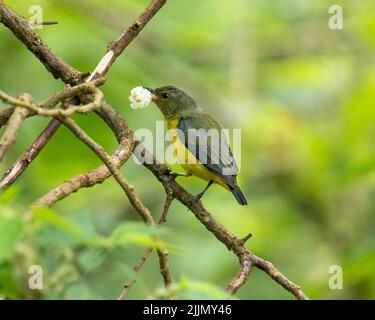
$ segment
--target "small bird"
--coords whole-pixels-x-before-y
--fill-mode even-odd
[[[186,173],[171,173],[171,179],[181,176],[189,176],[194,175],[209,182],[202,192],[195,196],[197,202],[214,182],[232,192],[232,193],[240,205],[246,205],[247,201],[239,187],[236,180],[238,169],[226,138],[222,133],[220,124],[201,108],[196,103],[189,95],[182,90],[172,86],[165,86],[154,89],[143,87],[152,93],[152,101],[154,101],[163,114],[169,130],[174,130],[177,132],[173,137],[173,142],[175,146],[178,160]]]

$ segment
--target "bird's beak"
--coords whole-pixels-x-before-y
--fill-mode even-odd
[[[158,98],[155,94],[155,90],[151,88],[147,87],[142,87],[144,88],[152,93],[152,101],[154,101],[154,102],[158,100]]]

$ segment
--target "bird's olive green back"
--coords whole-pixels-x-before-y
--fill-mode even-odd
[[[206,167],[222,178],[222,180],[232,187],[235,187],[236,183],[235,178],[238,172],[238,168],[232,154],[226,137],[219,124],[210,116],[206,113],[198,109],[187,114],[185,112],[180,119],[178,135],[192,154]]]

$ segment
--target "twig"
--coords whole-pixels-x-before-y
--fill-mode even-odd
[[[30,27],[34,27],[46,25],[55,25],[59,23],[56,21],[43,21],[41,22],[33,23],[29,23]]]
[[[63,90],[52,97],[44,101],[37,105],[14,98],[0,91],[0,100],[17,107],[17,112],[14,116],[17,122],[21,119],[17,116],[20,114],[18,110],[22,110],[22,120],[26,117],[34,114],[47,115],[69,115],[76,112],[81,113],[85,113],[100,108],[104,96],[96,87],[101,85],[105,82],[105,78],[98,78],[98,79],[72,87],[68,87]],[[23,157],[19,158],[15,163],[4,175],[0,181],[0,189],[4,190],[10,186],[18,176],[17,173],[22,171],[32,160],[36,156],[39,145],[34,144],[26,150]],[[73,97],[78,94],[91,93],[93,93],[94,100],[80,107],[72,105],[67,105],[67,109],[59,109],[47,110],[63,100]],[[9,145],[14,141],[16,132],[18,131],[18,127],[8,125],[0,144],[4,146],[0,148],[0,161],[7,150]],[[4,121],[6,117],[12,122],[11,116],[3,112]],[[39,139],[38,142],[42,143],[49,140]],[[49,131],[41,133],[48,135]],[[9,108],[2,111],[11,110],[13,108]]]
[[[87,188],[103,182],[112,175],[111,174],[106,165],[102,165],[94,170],[73,177],[66,181],[60,185],[50,190],[45,194],[34,202],[34,206],[51,206],[57,202],[63,199],[82,188]],[[119,168],[128,160],[130,155],[132,151],[133,145],[129,140],[124,140],[112,156],[111,161]]]
[[[166,220],[170,206],[173,200],[173,196],[167,193],[167,197],[164,205],[163,212],[158,222],[158,226],[162,226],[166,221]],[[154,247],[148,247],[141,258],[137,264],[133,269],[135,273],[138,273],[152,252]],[[168,278],[168,271],[163,271],[165,268],[164,264],[164,260],[159,255],[160,269],[162,273],[165,280],[165,286],[167,289],[173,282],[173,278]],[[124,286],[122,291],[117,299],[118,300],[124,300],[128,292],[133,285],[136,281],[136,279],[130,279]],[[163,272],[166,274],[165,276]],[[162,263],[163,260],[163,265]]]
[[[3,125],[7,124],[9,119],[13,113],[14,109],[14,107],[7,107],[9,108],[1,109],[0,112],[0,129]]]
[[[118,57],[124,50],[135,38],[144,27],[150,21],[166,2],[168,0],[153,0],[146,9],[142,12],[134,23],[121,35],[119,39],[113,42],[109,43],[106,54],[104,56],[97,66],[90,78],[91,79],[104,76],[115,61]]]
[[[27,109],[33,113],[44,116],[69,116],[75,113],[79,113],[83,114],[88,113],[97,109],[100,107],[104,97],[103,93],[96,87],[105,83],[105,78],[100,78],[89,82],[72,87],[68,87],[63,90],[52,97],[38,104],[29,103],[12,97],[0,90],[0,99],[9,104]],[[66,104],[64,109],[50,109],[60,102],[79,94],[92,94],[93,101],[85,105],[78,106]]]
[[[10,9],[0,0],[0,21],[10,29],[26,46],[30,51],[36,55],[47,68],[55,77],[60,78],[65,82],[71,84],[75,84],[81,81],[84,75],[73,69],[52,52],[43,42],[41,38],[37,35],[23,18]],[[166,0],[152,0],[148,7],[143,11],[135,22],[123,33],[119,39],[109,44],[108,49],[106,53],[90,76],[87,81],[104,76],[108,71],[118,57],[123,51],[135,38],[144,27],[150,21],[166,2]],[[30,147],[19,157],[15,163],[5,174],[1,180],[0,184],[9,187],[27,168],[57,131],[60,125],[58,119],[52,119],[34,141]]]
[[[58,116],[58,120],[64,124],[74,135],[91,149],[104,163],[107,167],[111,174],[115,179],[121,187],[127,196],[134,207],[145,222],[150,225],[154,225],[153,219],[151,214],[148,208],[143,204],[134,191],[134,187],[124,178],[114,163],[113,163],[111,158],[106,152],[101,145],[97,143],[81,129],[75,121],[69,118],[62,117]]]
[[[0,181],[0,189],[4,190],[12,185],[17,178],[26,170],[29,165],[35,158],[47,143],[59,127],[60,123],[59,121],[55,121],[53,126],[49,126],[48,130],[44,130],[40,133],[31,146],[29,146],[26,150],[4,174]]]
[[[25,117],[28,115],[29,111],[28,109],[19,106],[15,106],[14,110],[12,114],[9,119],[8,123],[0,139],[0,161],[2,161],[6,153],[12,144],[15,142],[17,134]],[[24,93],[19,96],[19,100],[24,103],[31,104],[32,102],[32,97],[28,94]]]

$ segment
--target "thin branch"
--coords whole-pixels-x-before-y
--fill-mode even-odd
[[[101,183],[111,176],[111,174],[106,165],[102,165],[94,170],[73,177],[66,181],[60,185],[50,190],[45,194],[34,202],[34,206],[52,206],[57,202],[67,197],[71,194],[77,191],[82,188],[88,188]],[[126,138],[119,146],[111,158],[111,161],[119,168],[128,160],[131,154],[134,144],[130,142]]]
[[[53,126],[49,126],[47,130],[43,130],[38,136],[32,144],[26,150],[15,162],[4,174],[0,181],[0,189],[4,190],[11,186],[22,173],[27,169],[30,164],[44,147],[57,130],[60,125],[60,121],[55,121]]]
[[[75,113],[79,113],[83,114],[88,113],[97,109],[101,106],[104,96],[102,92],[96,88],[98,86],[104,84],[106,79],[100,78],[95,80],[78,85],[74,87],[68,87],[63,90],[52,97],[38,104],[29,103],[12,97],[0,90],[0,99],[9,104],[27,109],[32,113],[44,116],[69,116]],[[64,100],[74,97],[79,94],[92,94],[92,102],[80,106],[65,104],[65,109],[50,109]]]
[[[47,116],[54,115],[69,115],[76,112],[81,113],[85,113],[100,108],[104,97],[102,92],[96,88],[105,82],[105,78],[101,78],[73,87],[67,87],[63,90],[52,97],[36,105],[23,100],[14,98],[0,91],[0,100],[17,107],[15,109],[13,115],[9,116],[9,123],[0,142],[0,162],[9,147],[13,142],[22,120],[26,117],[31,115],[38,114]],[[17,176],[17,173],[23,170],[31,161],[35,155],[35,150],[38,150],[38,145],[34,144],[27,149],[23,157],[19,158],[11,168],[4,175],[0,182],[0,189],[4,190],[12,184]],[[93,101],[79,107],[65,103],[67,108],[47,110],[55,105],[79,94],[81,95],[87,93],[93,93]],[[43,138],[37,141],[45,141]],[[4,110],[13,110],[8,108]]]
[[[0,129],[3,125],[7,124],[9,119],[13,113],[14,109],[14,107],[7,107],[9,108],[1,109],[0,112]]]
[[[13,112],[9,119],[8,123],[0,139],[0,161],[2,161],[6,153],[9,149],[11,145],[15,142],[17,134],[25,117],[28,115],[29,111],[28,109],[18,106],[14,105],[15,107]],[[20,102],[31,104],[32,102],[32,97],[26,93],[20,95],[19,98]]]
[[[158,226],[162,226],[166,221],[166,220],[170,206],[173,200],[173,196],[167,193],[167,197],[164,205],[163,212],[158,222]],[[165,280],[165,286],[166,288],[170,287],[173,282],[173,278],[168,277],[168,270],[169,269],[165,270],[165,260],[159,254],[160,269],[162,273]],[[148,247],[141,258],[137,264],[133,269],[135,273],[138,273],[152,252],[154,247]],[[136,281],[136,279],[130,279],[124,286],[117,300],[124,300],[128,292],[133,285]]]
[[[135,38],[144,27],[150,21],[166,2],[168,0],[153,0],[146,9],[142,12],[134,23],[121,35],[119,39],[113,42],[109,43],[106,53],[98,65],[93,73],[90,77],[92,79],[96,77],[100,77],[104,76],[118,57],[124,50]]]
[[[110,156],[106,152],[101,145],[97,143],[81,129],[75,121],[69,118],[59,117],[57,119],[61,122],[80,140],[85,144],[102,160],[107,167],[111,174],[115,179],[121,187],[127,196],[134,207],[145,222],[150,225],[154,225],[153,219],[151,214],[148,208],[144,206],[144,205],[134,191],[134,187],[124,178],[116,166],[112,161]]]
[[[59,23],[56,21],[43,21],[41,22],[33,23],[29,23],[30,27],[34,28],[38,26],[49,25],[55,25]]]
[[[24,19],[9,8],[0,0],[0,21],[12,31],[26,46],[30,51],[36,55],[47,68],[55,77],[60,78],[65,82],[71,84],[75,84],[83,80],[84,75],[73,69],[57,56],[44,44],[42,40],[32,29]],[[142,12],[134,23],[123,33],[119,39],[109,44],[107,52],[98,64],[94,71],[87,80],[88,81],[104,76],[108,71],[118,57],[146,25],[156,14],[166,2],[166,0],[152,0],[148,7]],[[57,131],[61,123],[56,119],[52,119],[34,141],[30,147],[17,159],[15,163],[5,174],[1,180],[0,184],[9,187],[27,168]]]
[[[37,33],[31,28],[29,23],[20,15],[11,9],[1,0],[0,1],[0,22],[10,29],[15,36],[33,53],[53,76],[57,79],[61,79],[66,83],[73,85],[75,85],[82,81],[82,73],[73,68],[62,60],[60,57],[53,53],[49,47],[45,44]]]

